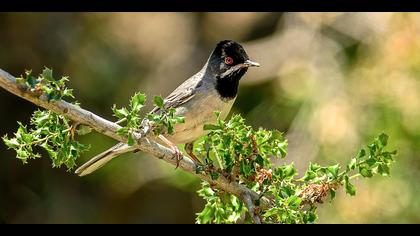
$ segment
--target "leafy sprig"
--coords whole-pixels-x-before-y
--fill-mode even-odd
[[[139,129],[140,129],[142,120],[139,115],[140,110],[143,108],[146,101],[146,95],[141,93],[135,93],[130,100],[129,109],[124,107],[117,109],[115,103],[112,109],[114,116],[120,119],[120,122],[125,120],[126,125],[119,129],[117,131],[119,135],[128,136],[128,145],[132,146],[134,143],[134,138],[132,133]]]
[[[30,128],[18,121],[18,130],[14,133],[14,137],[9,138],[7,134],[2,138],[7,147],[16,151],[16,157],[26,164],[29,159],[33,159],[41,157],[40,153],[35,152],[36,147],[43,149],[48,153],[54,167],[58,167],[65,165],[69,171],[75,166],[76,159],[85,151],[90,147],[78,142],[74,139],[75,134],[79,135],[83,135],[90,132],[90,128],[82,125],[71,124],[71,121],[63,116],[47,110],[38,110],[34,112],[30,121]],[[24,76],[16,79],[17,83],[25,86],[24,88],[29,90],[39,96],[45,96],[49,101],[62,99],[66,97],[74,98],[72,90],[66,87],[65,83],[69,79],[66,77],[56,80],[53,76],[52,70],[46,67],[38,77],[33,77],[31,71],[26,71]]]
[[[131,97],[130,102],[129,109],[124,107],[117,109],[115,104],[112,109],[115,116],[120,119],[117,123],[125,122],[126,124],[116,132],[121,135],[128,136],[128,145],[134,145],[134,138],[132,133],[140,130],[145,123],[143,122],[149,122],[152,126],[152,130],[156,135],[164,133],[172,134],[174,130],[174,125],[178,123],[184,123],[184,118],[175,114],[175,108],[166,109],[164,106],[164,100],[159,96],[154,96],[154,105],[159,108],[159,112],[155,113],[151,113],[147,114],[147,119],[143,120],[139,115],[140,110],[144,107],[146,100],[146,95],[141,93],[136,93]]]
[[[396,151],[389,152],[385,149],[388,139],[388,135],[380,134],[373,143],[367,146],[368,152],[363,149],[347,164],[345,170],[338,164],[323,167],[315,163],[310,163],[308,168],[303,177],[297,179],[298,173],[293,163],[280,165],[275,167],[272,162],[273,158],[285,158],[287,143],[281,133],[260,128],[256,130],[245,124],[245,120],[238,115],[234,115],[229,121],[222,121],[217,113],[218,118],[217,122],[203,127],[210,132],[198,146],[196,150],[205,161],[206,166],[200,167],[198,171],[206,171],[215,178],[221,175],[225,176],[256,191],[261,197],[265,197],[271,200],[273,204],[269,209],[260,209],[258,200],[254,202],[258,213],[265,223],[311,223],[317,219],[316,208],[316,203],[321,203],[329,195],[333,199],[338,188],[343,185],[347,194],[355,195],[356,189],[351,180],[360,176],[371,177],[376,174],[387,176]],[[238,204],[233,205],[231,195],[214,189],[209,184],[204,184],[198,192],[207,202],[203,211],[196,218],[197,223],[233,223],[231,219],[250,221],[250,218],[237,217],[246,213],[246,208],[237,208]]]
[[[22,160],[25,165],[28,161],[28,159],[33,159],[41,157],[41,155],[33,150],[35,147],[39,147],[47,151],[52,162],[53,167],[59,167],[64,164],[69,171],[75,166],[75,162],[82,152],[88,150],[89,146],[80,143],[75,140],[71,131],[73,128],[68,119],[51,111],[42,110],[38,110],[34,112],[30,122],[33,128],[29,128],[18,121],[19,127],[13,138],[8,138],[7,133],[3,138],[4,143],[8,146],[9,149],[14,149],[17,154],[17,158]],[[86,128],[82,127],[75,131],[80,135],[86,133]]]
[[[168,108],[170,109],[165,108],[164,104],[164,100],[159,96],[155,96],[154,99],[154,104],[159,108],[159,112],[155,113],[150,113],[147,115],[147,119],[153,123],[153,131],[156,135],[165,133],[172,134],[173,134],[174,130],[174,125],[180,123],[184,123],[185,121],[184,117],[176,115],[176,110],[173,108]]]
[[[26,71],[24,76],[16,78],[16,83],[26,85],[29,90],[39,95],[45,95],[48,101],[55,100],[59,100],[65,97],[69,97],[74,98],[73,94],[73,90],[66,87],[65,83],[68,81],[68,77],[64,76],[57,80],[53,77],[53,72],[50,68],[45,68],[42,73],[38,77],[34,77],[31,70]]]

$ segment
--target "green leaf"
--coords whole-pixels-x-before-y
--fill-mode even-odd
[[[76,131],[77,134],[80,135],[85,135],[91,132],[92,130],[93,129],[89,126],[85,125],[79,125],[77,130]]]
[[[133,146],[135,141],[131,133],[128,134],[128,139],[127,143],[129,146]]]
[[[16,83],[19,84],[24,84],[25,83],[25,79],[21,77],[17,77],[16,79]]]
[[[357,162],[357,159],[356,158],[352,158],[350,162],[347,167],[348,167],[349,170],[354,170],[356,166]]]
[[[365,177],[369,178],[373,176],[372,170],[364,167],[359,167],[359,173],[364,177]]]
[[[344,175],[345,187],[346,193],[347,193],[352,196],[354,196],[356,194],[356,190],[355,186],[350,183],[349,178],[347,175],[345,177]]]
[[[220,129],[220,126],[211,124],[205,124],[203,128],[203,130],[216,130]]]
[[[180,116],[176,116],[178,117],[175,117],[175,119],[174,123],[185,123],[185,118]]]
[[[308,170],[307,172],[306,170],[304,177],[303,176],[304,181],[308,181],[312,180],[316,178],[316,173],[313,171]]]
[[[31,75],[29,75],[31,74],[27,75],[26,82],[29,87],[34,88],[35,88],[35,87],[39,82],[39,80]]]
[[[334,199],[336,195],[336,191],[334,191],[334,190],[330,188],[329,190],[330,196],[330,201],[334,200]]]
[[[157,107],[162,108],[164,108],[164,99],[163,101],[162,97],[158,96],[155,96],[154,99],[154,103]]]
[[[130,103],[132,110],[137,114],[144,105],[146,100],[146,95],[142,93],[135,93],[133,97],[132,95],[131,101],[131,105]]]
[[[8,146],[9,150],[10,148],[13,149],[19,146],[20,144],[17,140],[16,138],[9,139],[8,140],[7,135],[6,135],[2,138],[6,146]]]
[[[388,165],[386,164],[380,164],[378,167],[378,173],[382,175],[383,176],[389,176],[390,174],[390,169]]]
[[[298,205],[299,207],[302,201],[301,199],[294,195],[293,195],[289,197],[286,202],[287,202],[288,205],[297,207]]]
[[[219,173],[218,173],[214,171],[212,171],[211,173],[210,171],[210,176],[212,180],[217,180],[219,177]]]
[[[356,158],[359,159],[365,156],[366,155],[366,151],[363,149],[361,149],[357,155]]]
[[[251,173],[252,168],[248,164],[247,165],[245,161],[241,161],[240,164],[240,170],[241,174],[242,174],[246,177],[248,177]]]
[[[112,108],[114,115],[115,116],[120,119],[126,118],[129,114],[129,111],[125,107],[118,109],[115,106]]]
[[[291,164],[289,165],[285,165],[284,168],[284,178],[287,179],[292,179],[296,174],[297,176],[297,171],[294,165],[295,164]]]
[[[42,73],[42,77],[47,80],[50,81],[54,81],[52,70],[46,67],[45,68]]]
[[[328,172],[332,175],[333,178],[337,178],[340,167],[339,164],[335,164],[337,165],[327,167]]]
[[[388,141],[388,135],[387,135],[383,133],[381,133],[378,138],[380,142],[382,145],[382,146],[386,146]]]

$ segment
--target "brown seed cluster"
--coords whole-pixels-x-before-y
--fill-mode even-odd
[[[337,186],[335,185],[337,184],[327,183],[313,184],[315,183],[309,185],[298,195],[302,200],[302,205],[306,204],[323,203],[324,198],[328,195],[330,189],[335,190]]]

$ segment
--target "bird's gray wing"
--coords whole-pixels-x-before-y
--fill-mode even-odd
[[[170,94],[164,99],[164,107],[165,109],[176,108],[189,101],[196,95],[197,89],[201,86],[202,82],[198,76],[199,75],[196,75],[187,80],[178,87]],[[150,113],[158,113],[161,109],[158,107],[154,107]]]

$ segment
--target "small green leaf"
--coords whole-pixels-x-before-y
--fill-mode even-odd
[[[356,190],[355,186],[350,183],[349,178],[347,175],[345,177],[344,175],[345,187],[346,193],[347,193],[352,196],[354,196],[356,194]]]
[[[29,75],[31,74],[27,75],[26,82],[29,87],[34,88],[35,88],[35,87],[39,82],[39,80],[31,75]]]
[[[363,149],[361,149],[357,155],[356,158],[359,159],[365,156],[366,155],[366,151]]]
[[[180,116],[177,116],[175,119],[175,123],[185,123],[185,118]]]
[[[356,158],[352,158],[350,162],[347,167],[348,167],[349,170],[354,170],[356,166],[357,160]]]
[[[217,125],[209,124],[205,124],[203,128],[203,130],[217,130],[221,128]]]
[[[112,108],[114,115],[115,116],[120,119],[126,118],[129,114],[129,111],[125,107],[118,109],[115,106]]]
[[[251,173],[251,167],[247,164],[246,164],[244,160],[240,162],[240,170],[241,174],[242,174],[246,177],[248,177]]]
[[[388,135],[387,135],[383,133],[381,133],[378,138],[379,138],[379,140],[382,145],[382,146],[386,146],[388,141]]]
[[[132,95],[131,102],[131,109],[137,114],[144,105],[146,100],[146,95],[142,93],[135,93],[133,97]]]
[[[312,180],[316,178],[316,173],[313,171],[307,170],[309,171],[306,171],[304,176],[303,179],[303,180],[308,181]]]
[[[42,77],[47,80],[50,81],[54,81],[53,75],[51,74],[53,74],[51,69],[45,67],[45,68],[42,73]]]
[[[3,138],[3,140],[7,147],[8,145],[8,148],[12,148],[13,149],[19,146],[20,144],[17,140],[16,138],[8,139],[6,134]]]
[[[129,146],[133,146],[135,141],[134,140],[134,139],[131,133],[128,134],[128,139],[127,143]]]
[[[330,188],[329,190],[330,196],[330,201],[334,200],[334,199],[336,195],[336,191],[334,191],[334,190]]]
[[[335,164],[337,165],[327,167],[328,172],[332,175],[333,178],[337,178],[340,167],[339,164]]]
[[[360,167],[359,169],[359,173],[364,177],[365,177],[369,178],[373,176],[372,170],[364,167]]]
[[[76,131],[77,134],[80,135],[85,135],[91,132],[92,130],[93,129],[89,126],[85,125],[79,125],[77,130]]]
[[[25,79],[21,77],[17,77],[16,79],[16,83],[20,84],[24,84],[25,83]]]
[[[214,171],[212,171],[211,173],[210,171],[210,176],[212,180],[217,180],[219,177],[219,173],[218,173]]]
[[[386,164],[380,164],[378,167],[378,173],[382,175],[383,176],[389,176],[390,174],[390,169],[388,165]]]
[[[155,96],[154,99],[154,103],[157,107],[162,108],[164,108],[164,99],[163,101],[162,97],[158,96]]]

